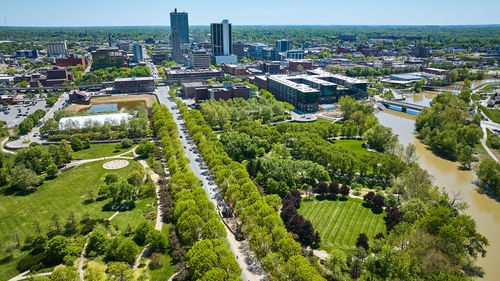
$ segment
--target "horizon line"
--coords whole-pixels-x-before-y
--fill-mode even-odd
[[[270,27],[302,27],[300,26],[309,27],[395,27],[393,26],[402,27],[485,27],[500,26],[500,22],[495,24],[259,24],[261,25],[255,24],[253,25],[249,24],[245,24],[241,25],[237,24],[231,24],[235,27],[263,27],[261,26]],[[44,25],[36,26],[9,25],[5,26],[0,26],[0,29],[17,28],[96,28],[101,27],[105,28],[116,27],[171,27],[170,25],[85,25],[78,26],[64,25],[58,26],[54,25],[42,26]],[[188,25],[191,27],[209,27],[210,24],[206,25]]]

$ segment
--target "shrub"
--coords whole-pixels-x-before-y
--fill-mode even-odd
[[[160,253],[153,253],[150,259],[149,268],[152,270],[158,269],[162,267],[163,265],[163,260],[164,256]]]
[[[133,144],[132,140],[131,140],[127,138],[126,138],[122,140],[121,143],[121,147],[124,148],[128,148],[132,146]]]
[[[35,271],[39,269],[44,267],[43,261],[44,262],[45,261],[47,257],[44,251],[35,255],[29,255],[23,258],[17,263],[16,268],[19,272],[23,272],[28,270],[33,271]]]

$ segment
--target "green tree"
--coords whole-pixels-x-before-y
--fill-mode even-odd
[[[79,138],[74,137],[73,139],[72,137],[71,143],[71,147],[73,151],[78,151],[83,149],[83,144]]]
[[[36,174],[33,170],[28,169],[23,166],[15,166],[11,169],[10,178],[11,185],[14,189],[19,190],[24,192],[32,190],[39,182],[38,176]]]
[[[136,150],[137,154],[138,154],[143,158],[147,158],[155,153],[155,145],[148,140],[147,139],[143,139],[139,144]]]
[[[88,243],[86,250],[87,254],[88,255],[93,252],[93,254],[98,255],[104,253],[106,249],[106,247],[109,241],[109,239],[106,233],[103,229],[97,228],[92,233],[89,238]]]
[[[73,267],[69,266],[61,265],[57,265],[59,266],[55,267],[51,275],[50,276],[50,280],[53,281],[75,281],[79,280],[79,277],[76,271]]]
[[[494,192],[498,197],[500,194],[500,164],[494,160],[490,158],[486,158],[481,160],[478,166],[477,171],[477,176],[479,180],[481,185],[488,188]]]
[[[18,127],[20,131],[21,134],[25,134],[29,132],[33,128],[35,124],[34,125],[33,119],[29,118],[26,118],[20,123]]]
[[[365,133],[363,137],[369,146],[369,147],[374,149],[380,152],[382,152],[388,147],[397,143],[397,136],[392,134],[392,129],[381,125],[377,125],[372,128],[368,129]]]
[[[146,244],[149,244],[150,249],[154,252],[159,252],[164,254],[167,249],[168,245],[168,241],[167,237],[163,232],[156,230],[150,230],[146,237]]]
[[[135,233],[134,238],[134,239],[140,243],[144,243],[146,241],[148,234],[154,230],[150,223],[143,221],[136,227],[134,233]]]
[[[111,275],[118,281],[129,281],[134,280],[133,275],[133,271],[127,263],[121,262],[113,262],[108,265],[108,267],[107,272]]]
[[[47,171],[47,176],[50,178],[52,178],[56,176],[59,171],[58,167],[53,163],[51,163],[47,168],[46,173]]]
[[[470,169],[471,165],[471,164],[474,160],[473,153],[473,151],[471,147],[467,145],[464,145],[461,149],[458,158],[458,160],[465,169]]]
[[[46,253],[49,258],[56,262],[60,262],[69,252],[68,250],[69,242],[68,238],[58,235],[59,236],[55,236],[47,242],[47,244]]]

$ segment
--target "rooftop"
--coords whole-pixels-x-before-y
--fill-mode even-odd
[[[131,115],[124,113],[119,113],[115,114],[111,114],[95,115],[83,116],[69,117],[61,118],[59,122],[59,130],[63,130],[69,128],[84,128],[93,126],[95,124],[101,125],[105,123],[109,123],[112,125],[119,125],[123,121],[128,122],[128,119],[131,118]]]

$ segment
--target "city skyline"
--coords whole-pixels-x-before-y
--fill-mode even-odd
[[[20,14],[19,1],[9,1],[4,2],[0,14],[0,26],[32,26],[36,27],[91,26],[169,26],[169,13],[176,8],[181,12],[189,13],[190,26],[208,26],[223,19],[229,19],[235,26],[240,25],[401,25],[483,25],[500,24],[497,13],[500,8],[500,2],[492,0],[481,0],[472,5],[465,0],[451,1],[438,1],[424,0],[411,6],[396,0],[371,1],[365,0],[356,0],[338,3],[315,0],[308,1],[306,6],[302,0],[280,1],[269,2],[257,0],[250,6],[243,8],[234,0],[226,1],[225,5],[220,5],[215,8],[211,2],[195,0],[180,1],[176,0],[167,2],[158,0],[150,0],[139,3],[131,0],[117,1],[119,0],[101,1],[91,0],[83,2],[78,1],[70,2],[58,0],[45,3],[31,0],[23,0],[23,5],[31,7]]]

